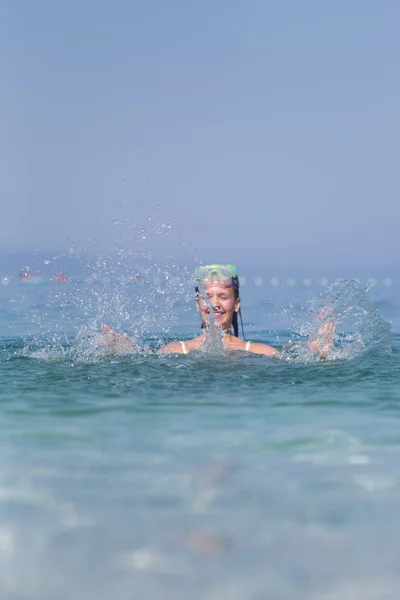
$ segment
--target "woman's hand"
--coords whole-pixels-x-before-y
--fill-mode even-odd
[[[331,320],[325,323],[318,329],[316,338],[308,344],[309,351],[317,354],[323,358],[326,358],[334,342],[334,336],[337,326],[333,316],[332,316]],[[324,307],[317,318],[320,321],[326,318],[330,314],[332,313],[332,308]]]
[[[104,346],[112,353],[116,353],[119,351],[134,351],[134,343],[132,339],[128,337],[127,333],[122,334],[118,334],[111,328],[107,324],[102,324],[102,335],[100,335],[100,344]]]

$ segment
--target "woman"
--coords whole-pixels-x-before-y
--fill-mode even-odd
[[[157,351],[162,354],[171,353],[186,354],[193,350],[200,350],[207,339],[206,333],[211,325],[211,319],[213,319],[214,325],[220,329],[222,334],[221,341],[228,351],[245,351],[262,355],[280,357],[280,352],[275,348],[266,344],[240,340],[238,333],[238,314],[241,318],[239,288],[239,279],[234,265],[228,264],[215,264],[198,267],[195,271],[196,284],[196,306],[201,316],[203,333],[195,338],[185,342],[181,341],[172,342]],[[104,323],[102,327],[104,335],[102,342],[113,352],[120,350],[134,350],[133,341],[125,334],[119,335]],[[323,339],[318,338],[309,343],[309,351],[326,358],[329,348],[333,342],[332,334],[335,330],[335,326],[331,323],[327,323],[320,328],[318,333]],[[204,289],[200,294],[200,287]]]

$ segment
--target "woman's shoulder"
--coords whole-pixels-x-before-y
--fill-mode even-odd
[[[266,344],[262,343],[252,342],[247,342],[245,349],[250,352],[270,356],[275,356],[279,357],[280,355],[279,351],[275,348]]]
[[[271,346],[267,345],[267,344],[249,341],[245,341],[241,339],[231,335],[231,338],[227,344],[228,347],[233,350],[240,350],[262,355],[273,356],[280,356],[279,351]]]
[[[162,354],[169,353],[174,353],[185,354],[191,350],[198,349],[205,337],[201,335],[193,339],[186,341],[178,341],[172,342],[163,347],[157,351]]]
[[[181,342],[172,342],[160,348],[156,351],[160,354],[171,353],[182,353],[183,351],[181,344]]]

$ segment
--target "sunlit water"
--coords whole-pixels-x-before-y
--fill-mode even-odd
[[[198,318],[186,300],[186,290],[174,295],[158,281],[158,289],[145,292],[145,287],[73,286],[27,289],[11,285],[1,290],[0,423],[0,596],[2,600],[182,599],[270,600],[398,600],[400,585],[399,526],[400,480],[400,336],[392,334],[367,295],[348,281],[303,312],[300,305],[280,315],[261,298],[246,292],[245,328],[251,338],[282,346],[294,342],[282,361],[244,354],[201,354],[171,357],[155,355],[151,349],[181,334],[186,338],[199,332]],[[306,354],[303,337],[317,326],[312,314],[328,301],[333,303],[339,327],[331,360],[320,361]],[[92,340],[102,321],[107,320],[111,325],[123,327],[137,339],[137,353],[108,357]]]

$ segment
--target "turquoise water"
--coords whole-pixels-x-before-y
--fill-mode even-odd
[[[0,290],[0,432],[0,597],[5,600],[178,599],[280,600],[397,599],[400,581],[398,508],[400,499],[400,337],[395,320],[384,314],[392,322],[393,339],[366,294],[343,288],[336,300],[343,327],[332,361],[317,361],[298,350],[281,361],[246,354],[230,356],[219,353],[169,357],[152,354],[151,347],[180,335],[187,338],[199,331],[196,315],[183,294],[174,309],[172,300],[161,307],[147,302],[139,328],[135,325],[139,351],[132,355],[105,357],[93,341],[93,332],[108,315],[111,324],[125,326],[140,303],[137,290],[119,289],[113,303],[108,287],[56,286],[26,289],[11,284]],[[304,339],[295,334],[307,329],[300,314],[304,299],[296,288],[291,289],[292,307],[279,311],[267,292],[243,287],[245,327],[251,338],[281,345]],[[380,303],[396,312],[395,293]]]

